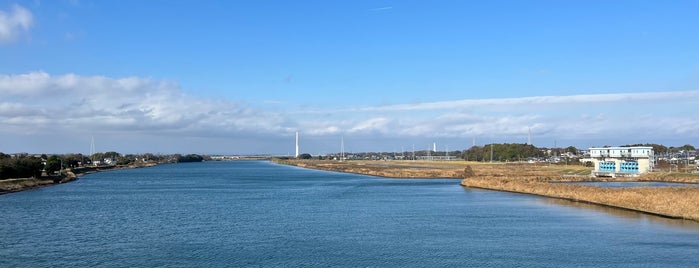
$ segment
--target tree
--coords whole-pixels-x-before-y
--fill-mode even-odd
[[[686,151],[696,151],[696,148],[693,146],[689,144],[687,144],[682,146],[678,148],[676,149],[678,149]]]
[[[196,154],[187,154],[189,155],[181,156],[177,157],[176,161],[179,163],[186,162],[201,162],[205,159],[201,156]]]
[[[569,153],[576,155],[578,154],[578,152],[577,148],[573,146],[570,146],[566,148],[566,151]]]
[[[120,155],[119,153],[112,151],[104,153],[103,158],[108,159],[112,159],[116,160]]]
[[[24,155],[23,157],[7,158],[0,158],[0,179],[15,178],[24,178],[31,177],[38,178],[41,176],[41,172],[43,165],[41,159],[31,156]]]
[[[539,149],[531,144],[515,144],[490,144],[482,147],[474,146],[464,152],[464,159],[473,161],[477,161],[480,159],[489,160],[491,157],[491,150],[492,152],[492,159],[499,161],[517,161],[538,155]]]
[[[301,159],[312,159],[312,156],[311,155],[307,153],[302,153],[304,154],[300,154],[298,158]]]
[[[45,164],[44,169],[48,174],[52,174],[55,172],[60,170],[61,168],[62,161],[59,156],[55,155],[50,155],[46,161],[46,166]]]

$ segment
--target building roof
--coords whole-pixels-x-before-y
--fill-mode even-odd
[[[633,149],[653,149],[653,147],[649,146],[632,146],[630,147],[592,147],[587,149],[590,150],[614,150]]]

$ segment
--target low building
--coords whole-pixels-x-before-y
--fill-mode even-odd
[[[652,171],[655,161],[653,147],[639,146],[637,147],[616,147],[594,148],[589,148],[589,154],[594,164],[593,176],[607,176],[611,177],[624,176],[637,176],[643,173]]]

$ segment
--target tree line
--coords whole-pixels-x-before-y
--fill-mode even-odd
[[[25,154],[16,155],[15,157],[2,153],[0,153],[0,179],[15,178],[25,178],[29,177],[40,178],[43,166],[42,159],[37,157],[32,156]]]
[[[25,153],[11,155],[0,152],[0,179],[17,178],[40,178],[42,174],[51,175],[63,169],[70,168],[75,168],[87,166],[123,166],[137,164],[156,163],[154,164],[184,162],[199,162],[211,159],[209,157],[196,154],[192,154],[182,155],[178,154],[168,155],[158,155],[150,153],[140,154],[127,154],[123,155],[117,152],[111,151],[109,152],[101,152],[91,155],[75,154],[49,155],[43,154],[39,156],[30,155]]]
[[[474,146],[465,151],[464,150],[463,159],[470,161],[488,161],[491,159],[494,161],[517,161],[526,160],[531,157],[538,157],[542,154],[540,149],[530,144],[505,143],[503,144],[492,144],[481,146]],[[492,159],[491,156],[491,151],[492,153]]]

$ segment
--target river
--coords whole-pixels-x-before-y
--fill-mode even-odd
[[[142,169],[120,170],[87,175],[75,182],[0,196],[0,267],[239,267],[243,266],[284,267],[304,266],[391,267],[513,267],[695,267],[699,261],[699,225],[693,222],[666,219],[635,213],[534,196],[464,188],[455,180],[387,179],[360,175],[311,170],[259,161],[172,164]]]

